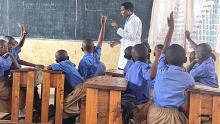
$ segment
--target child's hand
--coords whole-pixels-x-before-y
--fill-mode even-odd
[[[189,39],[190,39],[190,32],[187,30],[185,33],[186,38]]]
[[[116,21],[114,20],[112,20],[111,25],[114,29],[117,29],[119,27]]]
[[[35,68],[38,69],[44,69],[44,65],[36,65]]]
[[[25,37],[28,33],[25,27],[24,23],[20,23],[19,21],[18,25],[21,29],[22,36],[23,35],[25,35]]]
[[[174,22],[173,13],[172,11],[169,18],[167,18],[168,26],[169,28],[174,29]]]
[[[101,24],[104,25],[106,24],[107,17],[105,16],[101,16]]]

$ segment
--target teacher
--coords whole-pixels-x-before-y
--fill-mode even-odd
[[[124,29],[118,26],[117,22],[113,20],[112,21],[111,26],[115,29],[116,29],[118,35],[122,37],[123,38],[119,40],[121,41],[114,41],[110,42],[111,47],[113,47],[119,44],[121,44],[120,56],[119,58],[118,65],[118,69],[124,69],[125,66],[127,62],[127,59],[124,58],[124,50],[129,46],[133,46],[137,44],[141,43],[142,25],[142,23],[140,19],[134,13],[134,7],[132,3],[130,2],[126,2],[121,4],[121,16],[124,18],[126,18],[126,21],[124,25]]]

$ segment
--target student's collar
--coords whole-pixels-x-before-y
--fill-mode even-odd
[[[90,52],[86,52],[84,56],[88,56],[93,55],[93,52],[88,53]]]

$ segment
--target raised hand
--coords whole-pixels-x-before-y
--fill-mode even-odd
[[[105,16],[101,16],[101,24],[104,25],[106,24],[107,17]]]

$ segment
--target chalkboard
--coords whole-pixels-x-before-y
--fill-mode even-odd
[[[27,26],[29,33],[30,37],[37,38],[65,39],[87,39],[85,38],[97,39],[100,29],[100,15],[106,15],[110,19],[115,19],[122,27],[124,23],[124,19],[120,15],[120,4],[126,1],[122,0],[0,0],[0,35],[3,36],[5,35],[18,36],[20,35],[18,26],[17,25],[18,22],[24,22]],[[144,39],[148,37],[148,33],[150,24],[150,18],[153,0],[129,0],[134,4],[135,8],[135,14],[141,18],[143,25],[143,33],[142,38]],[[108,40],[119,39],[120,37],[116,33],[110,26],[110,21],[107,21],[107,25],[105,39]]]

